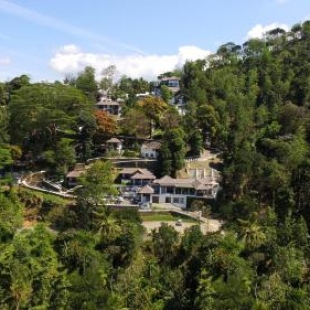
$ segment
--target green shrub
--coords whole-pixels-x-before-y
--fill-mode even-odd
[[[129,157],[127,158],[133,157],[137,157],[139,156],[139,152],[132,150],[124,150],[123,155],[125,157]]]

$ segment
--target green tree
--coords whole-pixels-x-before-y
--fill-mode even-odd
[[[212,282],[211,279],[206,270],[201,271],[201,277],[199,281],[199,285],[197,295],[195,302],[195,303],[198,308],[198,309],[205,310],[209,310],[214,309],[214,305],[215,301],[214,296],[213,298],[215,292],[212,286]]]
[[[103,69],[101,73],[102,77],[99,83],[100,88],[106,92],[109,96],[111,94],[114,82],[115,76],[117,72],[117,69],[115,65],[111,65]]]
[[[203,149],[203,140],[202,133],[198,130],[196,130],[189,139],[188,143],[190,147],[190,155],[196,156],[200,156],[201,153]]]
[[[77,77],[75,82],[76,88],[82,91],[91,101],[95,101],[97,95],[98,89],[97,83],[95,79],[95,70],[94,68],[90,66],[86,66],[83,71],[79,73]]]
[[[11,244],[6,244],[2,245],[0,257],[1,273],[1,303],[2,307],[8,306],[15,309],[29,309],[29,307],[44,309],[51,308],[62,308],[66,303],[66,288],[68,283],[64,274],[61,270],[63,268],[59,263],[57,255],[53,248],[54,233],[48,232],[43,225],[38,225],[32,230],[24,230],[15,235]]]
[[[11,191],[5,194],[0,192],[0,203],[1,207],[0,214],[0,240],[3,242],[10,240],[14,235],[17,229],[21,227],[23,218],[23,207],[13,190],[9,190]]]
[[[161,96],[163,100],[168,104],[171,99],[173,95],[171,91],[168,86],[164,85],[161,85],[160,89],[161,93]]]
[[[106,208],[101,213],[95,212],[96,218],[96,226],[98,227],[98,231],[97,233],[100,239],[103,243],[107,245],[111,243],[113,241],[119,236],[121,232],[121,228],[120,223],[115,216],[113,212],[110,210]]]
[[[96,237],[92,232],[87,232],[83,230],[70,230],[58,235],[55,244],[63,265],[64,265],[67,270],[67,275],[69,283],[67,290],[67,295],[66,309],[92,309],[105,308],[108,299],[111,292],[108,291],[109,279],[111,279],[110,266],[106,260],[105,255],[96,250],[96,246],[97,242]]]
[[[137,138],[143,138],[147,137],[150,131],[150,121],[146,118],[144,112],[140,109],[136,109],[135,107],[130,109],[124,114],[124,115],[120,122],[121,131],[122,133],[135,136]]]
[[[149,135],[150,139],[152,137],[153,127],[154,126],[158,125],[160,120],[163,115],[163,114],[168,108],[167,104],[160,98],[158,97],[147,97],[143,99],[142,99],[137,102],[137,106],[140,107],[146,117],[148,118],[149,122]]]
[[[21,88],[13,94],[9,105],[11,142],[17,145],[23,145],[23,147],[34,154],[38,154],[47,149],[55,149],[58,140],[66,133],[70,130],[78,131],[79,126],[78,122],[80,113],[88,114],[91,113],[91,105],[84,95],[78,90],[70,86],[58,85],[36,84],[31,84]]]
[[[249,220],[244,220],[240,219],[238,220],[240,224],[240,237],[245,244],[245,247],[250,250],[256,249],[264,243],[266,239],[266,236],[262,229],[257,220],[257,216],[259,216],[255,213],[252,213],[252,214]]]
[[[165,132],[159,153],[159,165],[161,168],[161,175],[166,174],[176,176],[177,171],[184,167],[185,151],[186,152],[184,139],[185,135],[181,128],[176,129],[176,128]]]
[[[117,190],[113,185],[114,181],[114,177],[111,163],[109,162],[96,161],[86,172],[81,178],[80,181],[81,188],[79,190],[77,194],[77,207],[78,221],[77,226],[90,229],[94,229],[96,225],[96,214],[105,211],[105,202],[108,196],[117,194]]]
[[[63,138],[57,143],[55,151],[47,151],[43,153],[46,160],[46,161],[50,163],[55,170],[56,174],[57,174],[62,177],[66,177],[65,176],[68,172],[69,168],[73,166],[75,164],[76,160],[75,150],[73,146],[72,145],[72,140],[64,138]]]
[[[179,239],[179,236],[176,230],[172,227],[165,223],[162,223],[158,230],[152,232],[152,243],[154,255],[158,258],[160,262],[166,265],[172,264],[172,263],[175,258],[178,243]]]

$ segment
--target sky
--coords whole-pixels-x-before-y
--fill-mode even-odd
[[[143,77],[148,80],[155,80],[159,74],[179,68],[188,60],[201,59],[216,51],[220,45],[230,42],[241,44],[252,38],[261,38],[266,31],[279,27],[288,30],[295,24],[310,19],[310,0],[159,0],[153,1],[145,0],[0,0],[0,81],[6,81],[23,74],[29,75],[32,82],[62,80],[67,76],[74,76],[90,65],[96,69],[96,76],[99,80],[102,70],[113,64],[117,69],[116,78],[125,75],[135,78]]]

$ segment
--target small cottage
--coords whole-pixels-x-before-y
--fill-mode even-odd
[[[116,151],[120,154],[122,150],[122,141],[116,138],[112,138],[106,141],[106,149],[111,151],[112,150]]]
[[[86,169],[84,164],[82,163],[77,163],[72,171],[68,172],[66,176],[66,182],[67,186],[72,187],[78,185],[78,180],[83,173],[85,173]]]
[[[156,159],[158,156],[159,151],[161,146],[161,143],[158,141],[147,141],[149,142],[145,142],[141,145],[140,154],[141,157],[146,158]]]

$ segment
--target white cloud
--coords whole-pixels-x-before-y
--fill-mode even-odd
[[[207,57],[211,52],[200,48],[196,46],[183,46],[179,48],[178,53],[170,55],[134,55],[120,56],[108,54],[83,53],[76,45],[66,45],[59,49],[50,61],[51,67],[56,71],[64,75],[71,74],[75,74],[83,70],[87,66],[93,66],[98,74],[105,68],[111,65],[115,65],[119,73],[135,78],[143,77],[146,79],[153,79],[162,73],[173,70],[177,67],[181,66],[188,60],[194,60]]]
[[[272,23],[264,26],[260,24],[255,25],[252,29],[249,30],[247,34],[246,39],[247,40],[255,38],[261,39],[267,31],[269,31],[276,28],[281,28],[287,31],[290,29],[288,25],[279,23]]]
[[[80,53],[80,50],[78,46],[74,44],[69,44],[64,46],[63,46],[60,48],[59,48],[58,52],[64,54],[76,54]]]
[[[2,66],[6,66],[11,64],[11,59],[8,57],[0,57],[0,65]]]

